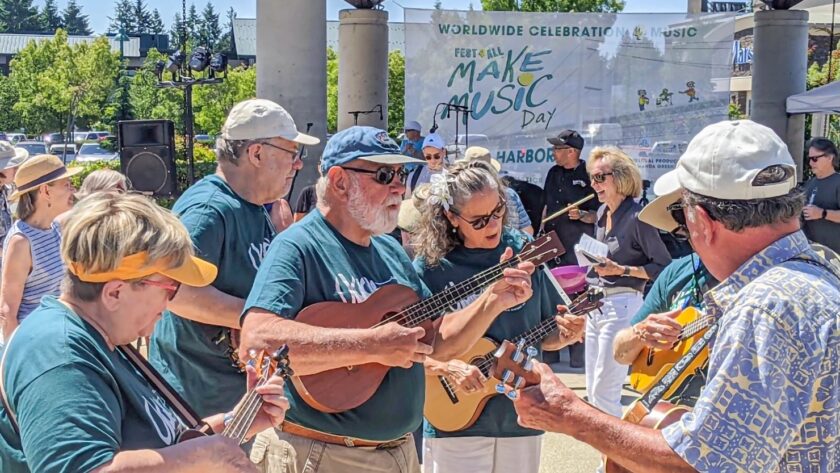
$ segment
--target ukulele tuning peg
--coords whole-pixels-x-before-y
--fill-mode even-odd
[[[538,350],[533,346],[528,346],[526,350],[526,352],[529,358],[535,358],[538,354]]]
[[[520,340],[517,344],[516,349],[512,357],[513,361],[517,363],[521,363],[524,358],[523,352],[525,348],[525,340]]]
[[[518,398],[518,394],[517,391],[513,390],[506,392],[505,394],[507,398],[513,401],[517,399]]]
[[[501,378],[502,383],[508,383],[514,379],[515,375],[512,371],[508,370],[505,370],[502,375],[502,380]]]
[[[501,382],[499,383],[497,383],[495,387],[496,392],[500,394],[505,394],[506,388],[505,384]]]
[[[496,350],[494,354],[495,359],[496,358],[499,358],[503,356],[505,352],[505,349],[503,345],[500,345]]]

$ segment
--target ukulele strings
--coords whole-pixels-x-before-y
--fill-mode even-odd
[[[256,392],[256,388],[266,384],[270,377],[265,372],[260,378],[254,388],[248,392],[241,407],[237,409],[232,420],[223,430],[223,435],[242,441],[245,435],[253,422],[257,412],[263,403],[262,396]]]
[[[453,304],[468,294],[464,291],[471,290],[471,285],[478,281],[480,286],[501,278],[504,270],[524,262],[538,261],[556,252],[554,248],[541,253],[533,254],[551,240],[547,240],[539,244],[532,246],[509,259],[483,271],[429,298],[422,300],[387,318],[373,326],[375,327],[391,321],[399,320],[405,317],[405,325],[412,326],[429,318],[429,310],[439,303],[435,299],[450,298],[444,303]]]

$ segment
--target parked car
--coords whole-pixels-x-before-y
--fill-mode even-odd
[[[83,143],[79,149],[75,159],[76,163],[83,163],[101,161],[111,161],[118,158],[118,153],[102,147],[100,143]]]
[[[54,144],[50,146],[49,153],[57,156],[63,159],[65,164],[69,163],[75,159],[76,151],[76,146],[73,144]]]
[[[49,133],[44,135],[43,136],[43,141],[49,145],[56,144],[60,144],[65,142],[64,136],[60,133]]]
[[[73,132],[73,141],[77,144],[88,142],[96,142],[110,135],[110,133],[106,131],[86,131],[82,132]]]
[[[16,144],[16,146],[21,148],[26,149],[30,156],[44,154],[48,153],[47,145],[45,143],[36,141],[21,141]]]
[[[26,135],[21,133],[6,133],[7,141],[12,142],[10,143],[15,144],[21,141],[25,141],[26,139]]]

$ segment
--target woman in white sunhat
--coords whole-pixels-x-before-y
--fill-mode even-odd
[[[2,245],[6,235],[11,227],[13,214],[12,206],[8,200],[9,197],[14,190],[13,180],[17,169],[29,156],[28,152],[22,148],[17,148],[7,141],[0,141],[0,255],[2,255]]]

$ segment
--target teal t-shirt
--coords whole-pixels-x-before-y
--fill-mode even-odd
[[[272,242],[265,259],[257,274],[252,290],[245,303],[245,313],[252,308],[263,309],[293,320],[303,308],[319,302],[334,301],[349,303],[361,303],[382,286],[398,284],[411,288],[422,298],[430,296],[428,290],[414,271],[405,252],[394,239],[387,235],[373,237],[369,246],[360,246],[345,238],[325,220],[321,212],[316,210],[282,233]],[[357,408],[336,414],[323,413],[312,408],[302,400],[292,383],[286,383],[286,392],[292,405],[285,417],[292,422],[313,429],[335,434],[379,441],[397,438],[417,428],[421,423],[424,398],[424,374],[422,365],[416,364],[411,369],[391,368],[373,397]]]
[[[493,249],[470,249],[461,245],[451,251],[435,267],[427,267],[423,260],[418,258],[414,262],[415,269],[432,292],[436,293],[473,276],[478,273],[498,264],[505,249],[510,246],[517,254],[530,238],[524,233],[509,228],[504,231],[499,245]],[[564,302],[543,271],[537,270],[532,276],[533,295],[526,303],[508,310],[497,317],[490,326],[485,336],[497,342],[514,338],[537,326],[545,319],[553,318],[557,311],[556,306]],[[427,437],[463,437],[472,436],[495,437],[515,437],[539,435],[541,431],[524,428],[517,423],[517,415],[511,401],[503,395],[495,395],[489,400],[476,422],[469,428],[455,432],[438,431],[426,421],[423,434]],[[481,290],[456,303],[457,310],[465,307],[479,297]],[[536,346],[540,359],[542,355],[542,349]]]
[[[248,295],[260,264],[275,233],[274,228],[263,206],[250,203],[241,198],[219,176],[209,175],[190,187],[178,200],[173,209],[189,232],[198,256],[218,266],[218,275],[212,286],[224,293],[244,299]],[[245,376],[234,365],[230,357],[230,345],[227,338],[217,343],[220,336],[229,334],[229,329],[188,320],[166,311],[156,326],[151,339],[149,359],[151,363],[201,417],[231,410],[245,393]]]
[[[174,412],[131,363],[117,350],[111,350],[98,331],[52,296],[46,296],[39,307],[22,323],[6,348],[6,356],[3,368],[3,381],[8,401],[20,427],[20,436],[15,432],[5,408],[0,405],[0,469],[3,473],[34,472],[78,472],[89,471],[110,461],[119,451],[163,448],[173,444],[184,427]]]
[[[653,284],[642,305],[630,322],[634,325],[640,323],[652,314],[666,312],[673,310],[686,308],[690,306],[701,307],[703,302],[702,295],[710,288],[717,284],[716,280],[711,276],[701,262],[696,254],[690,254],[673,261],[663,269]]]

